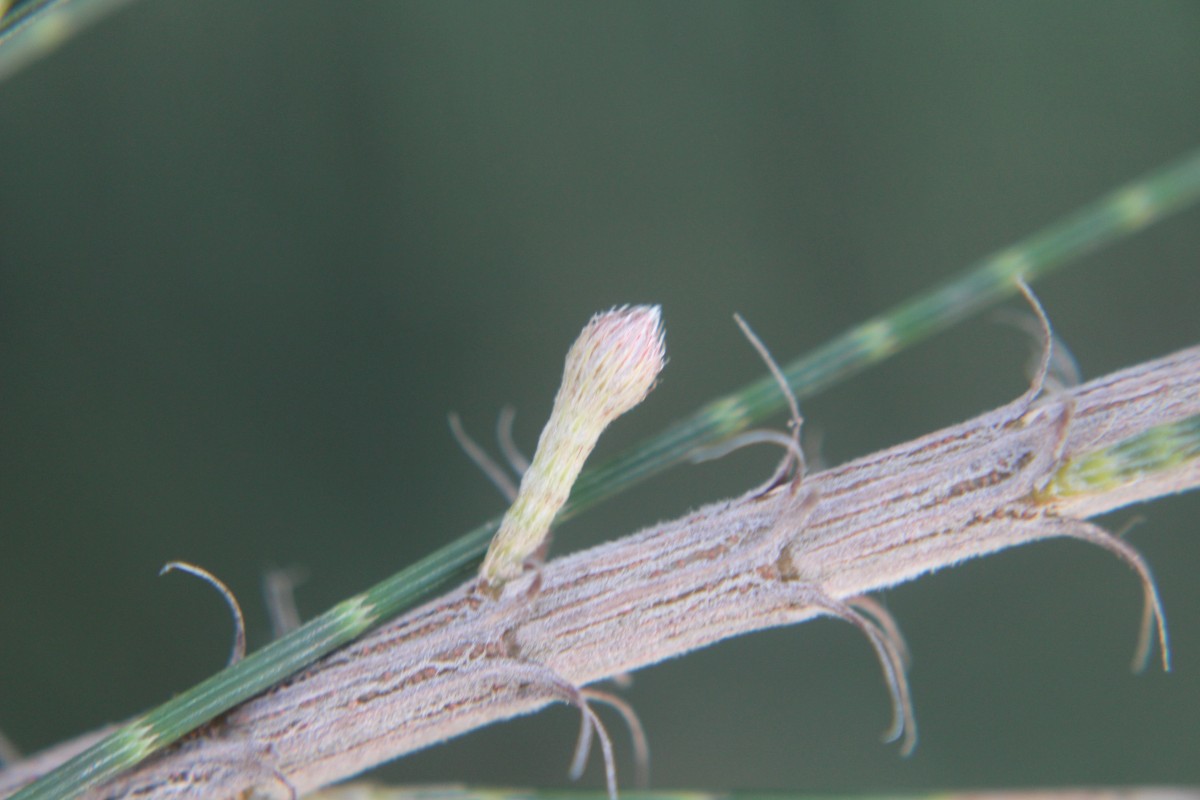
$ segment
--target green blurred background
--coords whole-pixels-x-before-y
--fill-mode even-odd
[[[565,349],[590,313],[622,301],[663,303],[671,362],[654,396],[604,437],[600,455],[612,454],[764,371],[729,319],[741,311],[783,361],[1200,143],[1200,5],[1194,2],[638,3],[179,2],[140,0],[0,86],[0,728],[31,750],[152,705],[221,667],[229,646],[228,614],[211,590],[185,577],[156,578],[165,560],[185,558],[220,574],[243,598],[255,644],[268,636],[258,585],[266,567],[300,565],[309,574],[298,601],[310,616],[501,511],[505,504],[451,441],[444,419],[452,408],[484,439],[502,403],[518,406],[517,437],[530,449],[548,411]],[[1129,675],[1140,597],[1134,576],[1111,556],[1075,542],[1044,543],[973,563],[886,593],[916,655],[912,677],[922,740],[911,759],[878,742],[889,708],[872,652],[851,626],[827,621],[746,637],[640,673],[629,692],[651,736],[656,787],[842,790],[1200,781],[1200,496],[1156,502],[1132,535],[1156,570],[1174,634],[1176,672]],[[1200,341],[1200,215],[1193,209],[1038,285],[1038,294],[1088,377]],[[1032,342],[985,316],[804,404],[827,461],[839,462],[977,413],[1021,392]],[[575,713],[560,707],[410,757],[380,774],[393,781],[562,786],[577,724]],[[754,451],[661,477],[561,529],[557,552],[616,536],[760,482],[778,454]],[[612,721],[628,777],[628,736]],[[594,762],[585,785],[602,785]]]

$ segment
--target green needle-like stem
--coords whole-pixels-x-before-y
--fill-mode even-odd
[[[936,287],[857,326],[784,367],[785,378],[798,398],[808,397],[953,324],[980,309],[1017,292],[1016,276],[1030,283],[1092,251],[1145,228],[1152,223],[1195,202],[1200,195],[1200,149],[1183,158],[1105,196],[1009,248],[982,259]],[[712,402],[626,454],[581,475],[559,521],[687,458],[691,452],[714,444],[783,408],[785,401],[774,379],[769,375],[734,393]]]
[[[77,33],[127,4],[131,0],[30,0],[13,8],[0,19],[0,82],[39,58],[55,50]],[[0,2],[1,9],[6,3]]]

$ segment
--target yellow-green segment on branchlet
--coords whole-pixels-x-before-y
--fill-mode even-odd
[[[18,5],[0,0],[0,10],[9,7],[9,13],[0,15],[0,82],[16,73],[37,59],[53,51],[77,33],[131,1],[129,0],[29,0]]]
[[[1110,447],[1073,458],[1062,465],[1044,489],[1037,493],[1040,499],[1050,499],[1110,490],[1116,487],[1200,458],[1200,416],[1193,416],[1174,423],[1159,426]]]
[[[1194,202],[1200,195],[1200,150],[1103,197],[1018,244],[985,259],[932,290],[840,336],[783,370],[796,395],[805,397],[1015,291],[1018,274],[1028,282],[1088,252],[1123,237]],[[136,764],[139,760],[364,633],[376,623],[391,618],[455,580],[466,579],[477,566],[497,526],[493,520],[429,556],[144,715],[90,749],[13,795],[9,800],[66,800]],[[694,449],[709,446],[782,408],[785,400],[769,376],[728,397],[718,399],[621,458],[581,475],[557,521],[687,458]]]

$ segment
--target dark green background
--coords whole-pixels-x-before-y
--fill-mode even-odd
[[[790,358],[1102,193],[1200,144],[1200,3],[554,3],[180,2],[141,0],[5,83],[0,98],[0,727],[30,750],[156,703],[221,666],[228,648],[229,619],[212,591],[184,577],[155,578],[162,562],[183,557],[215,571],[242,595],[256,643],[267,637],[257,583],[268,565],[302,565],[310,574],[298,600],[310,616],[502,510],[504,503],[453,444],[443,419],[452,408],[483,438],[502,403],[518,406],[518,437],[530,448],[549,408],[564,351],[590,313],[622,301],[663,303],[671,362],[651,401],[605,435],[600,454],[611,454],[763,371],[729,318],[742,311],[782,360]],[[1200,781],[1199,496],[1149,505],[1132,536],[1156,570],[1174,634],[1176,673],[1129,675],[1140,593],[1129,570],[1107,554],[1074,542],[1040,543],[887,592],[915,654],[912,679],[923,740],[910,760],[877,742],[889,709],[871,650],[849,626],[826,621],[745,638],[640,673],[630,693],[651,735],[656,786],[834,789]],[[1090,377],[1199,340],[1200,217],[1193,209],[1036,287],[1058,330]],[[1031,341],[1011,329],[980,318],[804,405],[833,463],[964,418],[1020,393]],[[562,785],[578,720],[559,707],[414,756],[386,771],[389,780]],[[557,552],[617,535],[760,482],[777,454],[760,451],[670,473],[564,527]],[[613,722],[626,777],[628,736]]]

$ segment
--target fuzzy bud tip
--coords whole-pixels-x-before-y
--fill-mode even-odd
[[[575,480],[603,430],[614,419],[640,403],[648,395],[665,363],[665,346],[660,307],[656,306],[621,306],[593,316],[567,354],[562,382],[549,420],[543,430],[532,462],[523,476],[519,490],[490,545],[480,572],[483,583],[493,595],[508,581],[521,574],[528,561],[544,550],[554,517],[566,501]]]
[[[567,356],[561,392],[570,396],[565,400],[578,408],[580,412],[606,424],[643,401],[654,386],[658,375],[665,365],[665,345],[660,305],[620,306],[595,315],[583,330]]]

